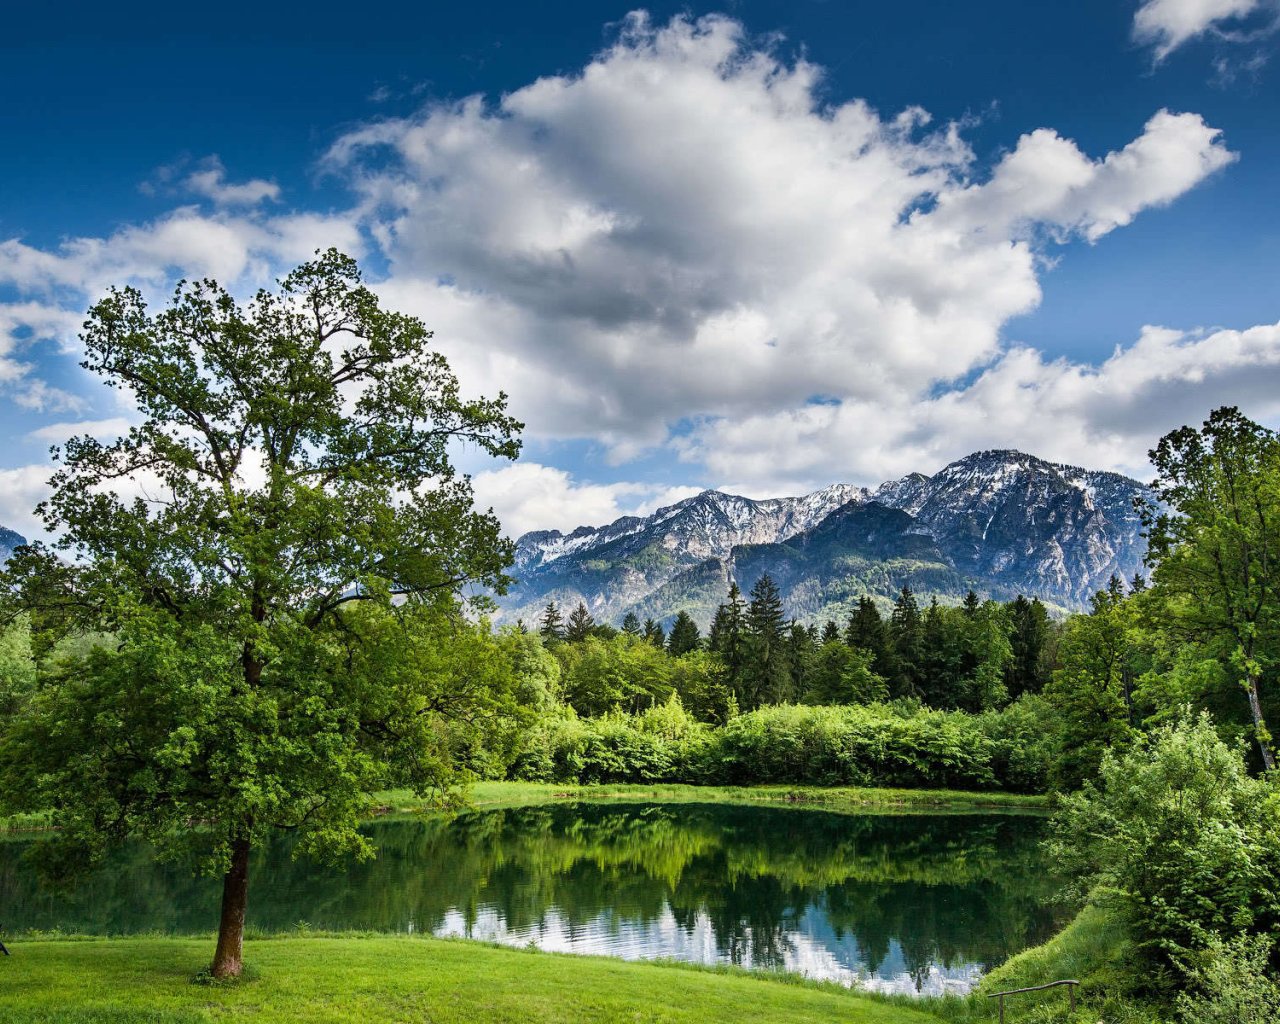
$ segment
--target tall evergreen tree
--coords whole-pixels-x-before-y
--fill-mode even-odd
[[[736,581],[731,581],[726,602],[718,607],[708,638],[708,647],[719,656],[725,667],[724,685],[735,697],[741,693],[743,668],[745,661],[745,605]]]
[[[770,576],[764,573],[751,590],[745,624],[747,656],[744,667],[740,704],[743,708],[752,709],[768,703],[781,703],[793,699],[786,626],[780,592]]]
[[[860,598],[858,607],[851,617],[845,631],[845,641],[848,646],[869,652],[872,656],[871,670],[885,678],[891,675],[892,669],[886,627],[877,607],[871,598],[865,595]]]
[[[922,616],[921,639],[916,676],[918,696],[932,707],[950,709],[956,708],[966,671],[966,654],[963,637],[963,624],[976,615],[976,608],[972,611],[966,606],[956,609],[942,609],[935,596]]]
[[[1047,667],[1045,663],[1045,651],[1049,636],[1050,627],[1047,610],[1038,598],[1030,601],[1020,594],[1007,608],[1010,630],[1011,656],[1006,675],[1006,683],[1010,696],[1015,698],[1023,693],[1039,693],[1047,680]]]
[[[698,649],[701,642],[700,632],[697,625],[687,611],[681,610],[672,624],[667,639],[667,651],[673,656],[679,656]]]
[[[557,605],[553,601],[548,603],[543,613],[539,631],[544,641],[556,641],[564,639],[564,625],[562,617]]]
[[[829,619],[826,623],[821,634],[820,643],[823,644],[840,641],[842,640],[841,632],[835,621]]]
[[[793,620],[788,629],[788,660],[791,671],[792,690],[794,695],[800,695],[806,692],[820,646],[818,633],[815,627],[807,627]],[[839,631],[837,627],[836,633],[838,641]]]
[[[661,649],[665,649],[665,633],[661,624],[650,618],[645,620],[643,627],[643,638],[648,642],[654,646]]]
[[[594,620],[583,602],[579,602],[567,621],[564,632],[564,639],[570,642],[581,642],[591,635],[596,625]]]
[[[642,628],[637,615],[633,612],[628,612],[624,617],[622,623],[622,632],[632,636],[640,636]]]
[[[970,589],[963,600],[961,607],[965,615],[971,618],[975,617],[981,605],[981,601],[974,590]]]
[[[923,620],[916,599],[909,585],[904,584],[890,618],[888,630],[893,672],[889,678],[891,697],[921,697],[921,676],[924,660]]]

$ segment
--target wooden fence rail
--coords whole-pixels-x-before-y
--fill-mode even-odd
[[[988,998],[997,998],[999,1002],[999,1018],[1000,1024],[1005,1024],[1005,1017],[1004,998],[1008,995],[1044,990],[1060,986],[1068,986],[1070,1009],[1074,1014],[1076,1007],[1075,989],[1081,983],[1077,980],[1060,980],[1043,985],[1017,989],[991,994]]]

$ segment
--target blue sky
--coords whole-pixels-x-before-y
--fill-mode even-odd
[[[1280,419],[1280,85],[1274,0],[1186,0],[873,4],[744,1],[713,6],[570,4],[381,5],[361,22],[347,8],[242,6],[21,9],[0,41],[0,124],[9,158],[0,163],[0,523],[31,532],[50,444],[73,430],[118,431],[130,413],[78,370],[76,328],[85,308],[108,283],[137,283],[160,300],[177,275],[210,273],[239,290],[267,282],[321,244],[356,253],[387,301],[423,316],[471,390],[506,390],[528,426],[526,456],[516,468],[463,461],[512,531],[599,522],[716,485],[760,496],[932,470],[975,448],[1001,446],[1146,476],[1145,451],[1162,432],[1229,401],[1270,424]]]

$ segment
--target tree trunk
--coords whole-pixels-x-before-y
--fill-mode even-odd
[[[238,978],[243,968],[242,950],[244,925],[246,914],[250,841],[246,838],[233,841],[230,867],[224,878],[224,884],[218,940],[214,958],[210,970],[214,978]]]
[[[1264,719],[1258,693],[1257,676],[1249,674],[1246,681],[1246,687],[1257,740],[1260,750],[1265,771],[1272,771],[1275,767],[1275,761],[1270,742],[1270,734]]]

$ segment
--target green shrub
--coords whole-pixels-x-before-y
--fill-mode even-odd
[[[1208,715],[1189,716],[1139,738],[1123,756],[1105,753],[1097,781],[1088,783],[1081,792],[1065,797],[1055,824],[1054,852],[1061,865],[1077,879],[1077,890],[1119,910],[1156,983],[1182,986],[1185,967],[1199,952],[1213,948],[1214,940],[1244,934],[1280,933],[1280,792],[1273,783],[1248,776],[1241,752],[1222,743]]]
[[[616,712],[596,718],[579,718],[567,708],[543,717],[524,737],[509,774],[512,779],[565,783],[682,782],[697,784],[788,784],[1036,790],[1043,781],[1044,773],[1035,705],[1021,702],[1008,711],[984,716],[930,710],[914,704],[826,707],[777,705],[734,717],[719,729],[699,722],[674,698],[635,714]]]
[[[1273,1024],[1280,1019],[1280,986],[1270,971],[1270,959],[1275,944],[1269,937],[1260,935],[1240,935],[1226,942],[1216,937],[1210,939],[1205,949],[1185,964],[1189,990],[1179,995],[1176,1004],[1181,1019],[1187,1024]]]

